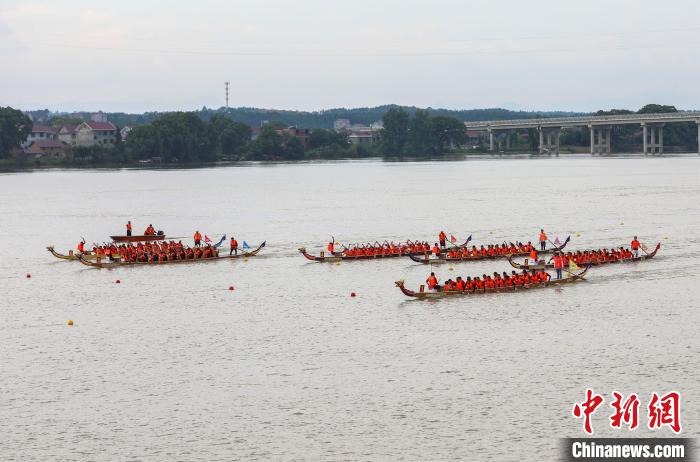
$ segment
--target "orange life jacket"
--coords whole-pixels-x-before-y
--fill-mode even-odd
[[[539,236],[539,238],[540,242],[547,241],[547,237],[545,233],[543,232],[541,232]]]
[[[427,281],[428,287],[430,289],[431,289],[436,286],[438,282],[436,277],[434,276],[430,276]]]
[[[194,240],[201,240],[201,236],[202,237],[200,233],[198,232],[197,231],[194,235]]]

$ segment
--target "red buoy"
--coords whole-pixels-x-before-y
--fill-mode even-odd
[[[228,290],[231,291],[235,290],[234,289],[234,286],[229,286]]]
[[[31,274],[27,274],[26,277],[27,278],[31,278]]]
[[[116,284],[120,284],[121,282],[118,278],[115,282]]]
[[[356,297],[356,293],[355,292],[351,292],[351,297]]]

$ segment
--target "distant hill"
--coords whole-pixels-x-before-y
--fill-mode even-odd
[[[251,108],[244,107],[211,109],[204,107],[196,112],[202,119],[207,120],[216,114],[224,114],[233,120],[247,124],[254,127],[259,126],[264,122],[279,122],[288,126],[295,125],[301,128],[332,128],[334,120],[343,118],[348,119],[353,123],[368,124],[380,120],[385,113],[393,107],[401,107],[396,105],[384,105],[370,108],[338,108],[312,112],[304,111]],[[585,113],[556,111],[513,111],[501,108],[454,110],[435,108],[426,108],[433,115],[451,116],[463,121],[473,121],[533,118],[544,117],[561,117],[585,115]],[[109,120],[119,126],[144,124],[151,122],[167,112],[149,112],[138,114],[117,112],[105,114]],[[69,115],[89,120],[91,113],[81,111],[73,113],[52,113],[47,110],[25,111],[37,121],[45,122],[52,117]],[[420,108],[411,106],[400,106],[411,114]]]

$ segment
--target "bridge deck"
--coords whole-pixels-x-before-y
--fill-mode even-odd
[[[476,130],[519,129],[549,127],[563,127],[629,124],[654,124],[680,122],[695,122],[700,123],[700,112],[680,112],[674,113],[633,114],[602,116],[589,116],[521,119],[468,122],[464,123],[467,130]]]

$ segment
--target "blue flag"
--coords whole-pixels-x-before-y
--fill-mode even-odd
[[[245,249],[249,249],[250,247],[250,245],[245,241],[243,241],[243,243],[242,248]]]
[[[221,238],[219,242],[214,245],[215,248],[219,248],[226,239],[226,235],[224,234]]]

